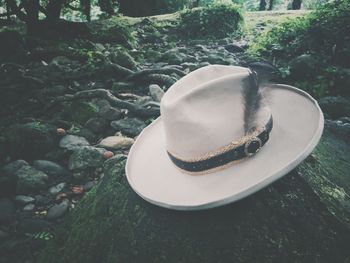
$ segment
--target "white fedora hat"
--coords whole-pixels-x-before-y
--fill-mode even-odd
[[[127,160],[126,169],[127,180],[134,191],[144,199],[156,205],[177,210],[195,210],[206,209],[230,203],[250,195],[288,173],[310,154],[318,142],[322,134],[324,121],[322,112],[317,103],[308,93],[291,86],[276,84],[270,84],[264,88],[268,95],[268,99],[264,98],[261,91],[256,84],[256,75],[247,68],[231,66],[211,65],[194,71],[176,82],[164,95],[161,102],[161,116],[143,130],[132,147]]]

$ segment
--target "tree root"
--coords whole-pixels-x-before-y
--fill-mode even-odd
[[[73,101],[73,100],[88,99],[98,98],[105,99],[113,106],[126,109],[130,111],[130,113],[146,117],[150,117],[159,116],[159,107],[154,108],[150,107],[146,107],[142,106],[119,99],[113,95],[110,91],[103,89],[95,89],[93,90],[86,90],[78,92],[74,94],[68,94],[59,97],[54,100],[54,102]],[[156,105],[151,105],[154,106]]]

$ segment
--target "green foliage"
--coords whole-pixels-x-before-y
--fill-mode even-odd
[[[337,95],[350,95],[350,32],[350,6],[348,0],[343,0],[326,4],[306,17],[302,17],[287,21],[275,27],[270,31],[258,38],[250,48],[250,53],[256,56],[266,58],[272,61],[276,61],[277,65],[286,73],[286,79],[297,84],[302,88],[309,91],[314,95],[320,97],[328,94]],[[310,54],[316,60],[315,67],[309,67],[312,74],[308,73],[300,74],[293,74],[293,61],[304,54]]]
[[[240,8],[234,4],[215,4],[205,7],[195,8],[191,10],[186,10],[180,13],[180,28],[183,34],[188,37],[209,38],[209,37],[222,38],[226,37],[231,35],[239,30],[243,19]]]

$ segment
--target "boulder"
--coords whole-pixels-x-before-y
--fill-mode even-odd
[[[38,262],[132,262],[271,262],[348,262],[350,257],[348,246],[350,239],[350,180],[349,176],[350,162],[350,146],[326,130],[321,141],[312,154],[294,170],[271,185],[244,199],[229,205],[202,211],[175,211],[155,206],[143,200],[130,187],[125,176],[125,160],[115,157],[107,161],[104,166],[104,176],[100,184],[89,193],[58,228],[55,235],[38,258]]]
[[[61,165],[55,162],[50,161],[46,160],[35,160],[33,163],[33,167],[45,173],[51,177],[65,177],[70,175],[70,174],[69,170],[68,170]]]
[[[57,219],[65,215],[69,208],[69,201],[68,199],[64,199],[61,203],[53,206],[48,210],[47,219],[52,220]]]
[[[10,127],[5,134],[6,144],[7,153],[14,159],[18,159],[22,158],[27,160],[31,160],[39,158],[43,156],[48,152],[53,149],[57,146],[58,138],[55,127],[51,125],[40,122],[32,122],[24,124],[17,124]]]
[[[164,92],[160,87],[159,85],[155,84],[151,84],[149,87],[149,91],[151,96],[154,101],[159,102],[160,102],[163,96],[164,96]]]
[[[304,54],[302,55],[297,57],[293,59],[290,63],[290,72],[292,77],[296,79],[307,79],[307,78],[316,74],[316,67],[317,69],[319,63],[318,62],[314,56],[310,54]]]
[[[95,134],[99,134],[105,131],[109,126],[109,125],[108,121],[103,118],[99,117],[95,117],[90,119],[85,123],[85,128],[89,129],[90,130]]]

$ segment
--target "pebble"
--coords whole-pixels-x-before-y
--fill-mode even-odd
[[[112,121],[111,124],[111,126],[117,130],[119,130],[124,134],[131,136],[137,136],[146,126],[144,122],[136,118],[127,118],[129,119],[124,119],[116,121]]]
[[[149,87],[149,91],[151,96],[154,101],[159,102],[160,102],[163,96],[164,96],[164,92],[160,87],[159,85],[155,84],[151,84]]]
[[[64,199],[61,203],[53,206],[48,210],[47,218],[50,220],[53,220],[61,217],[68,211],[69,205],[69,201],[68,199]]]
[[[93,168],[98,167],[102,165],[104,161],[103,155],[106,151],[105,149],[93,147],[91,146],[86,146],[75,150],[69,159],[68,168],[71,170],[84,169],[89,168]]]
[[[27,205],[27,204],[35,202],[35,198],[34,198],[30,196],[21,195],[17,195],[14,200],[17,203],[21,205]]]
[[[126,137],[118,136],[109,136],[111,137],[104,138],[99,144],[99,146],[104,148],[117,150],[131,147],[134,142],[134,139]]]
[[[23,211],[28,212],[33,211],[35,207],[35,205],[31,203],[26,205],[25,205],[23,209]]]
[[[66,135],[60,140],[59,145],[62,148],[69,150],[73,150],[83,146],[88,146],[90,145],[88,141],[83,137],[78,136],[74,135]]]
[[[52,195],[54,195],[54,196],[60,193],[65,188],[66,184],[67,183],[64,182],[60,183],[54,186],[50,187],[48,192]]]

